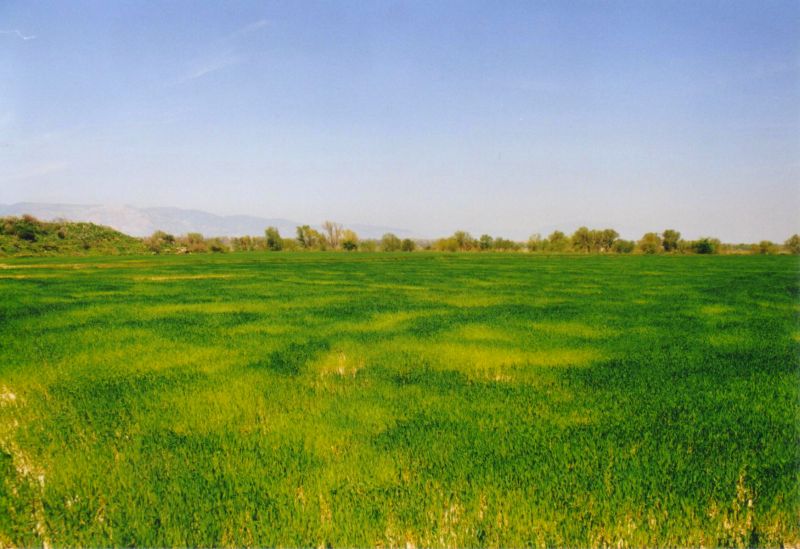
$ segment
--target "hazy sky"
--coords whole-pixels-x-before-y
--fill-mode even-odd
[[[781,240],[800,229],[800,2],[728,1],[382,2],[378,1],[196,2],[44,2],[0,0],[0,203],[27,201],[124,204],[195,208],[223,214],[242,213],[316,223],[324,219],[408,228],[421,235],[443,235],[457,229],[521,238],[557,227],[569,232],[580,224],[615,227],[626,237],[674,226],[688,237],[710,234],[730,241]]]

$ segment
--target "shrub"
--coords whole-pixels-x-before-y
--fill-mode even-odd
[[[463,251],[467,251],[476,248],[476,242],[474,238],[468,232],[459,230],[454,233],[452,237],[456,242],[459,250]]]
[[[279,230],[275,227],[271,226],[265,230],[265,234],[267,249],[271,251],[281,251],[283,248],[283,240],[280,235]]]
[[[437,239],[433,244],[433,249],[438,251],[442,251],[455,252],[459,250],[459,244],[457,240],[453,237]]]
[[[17,237],[24,241],[35,242],[38,238],[39,234],[43,233],[41,223],[34,217],[26,214],[15,222],[13,230]]]
[[[784,245],[789,252],[796,255],[800,255],[800,235],[795,234],[785,241]]]
[[[594,239],[591,231],[586,227],[584,226],[577,229],[572,235],[571,240],[572,248],[578,251],[589,253],[592,249],[594,244]]]
[[[504,251],[510,251],[518,249],[519,245],[515,242],[511,240],[500,237],[496,237],[494,240],[494,249]]]
[[[382,236],[381,242],[381,249],[386,252],[400,251],[402,245],[402,241],[398,237],[392,233],[387,233]]]
[[[639,249],[646,254],[655,254],[662,251],[662,242],[660,237],[655,233],[651,232],[645,234],[638,242]]]
[[[719,240],[707,237],[704,237],[694,242],[692,246],[696,254],[717,254],[719,247]]]
[[[633,252],[635,248],[635,242],[630,240],[616,239],[613,243],[611,248],[613,252],[618,253],[628,254]]]
[[[562,252],[567,250],[570,245],[570,241],[568,237],[562,232],[556,230],[548,236],[547,241],[546,247],[551,251],[558,252]]]
[[[619,236],[619,234],[613,229],[605,229],[601,231],[595,231],[596,235],[595,240],[595,249],[598,251],[611,251],[614,243]]]
[[[357,235],[353,230],[346,229],[341,232],[341,244],[342,248],[348,251],[353,251],[358,249],[358,242],[359,240]]]
[[[297,241],[303,249],[318,249],[322,250],[326,249],[326,240],[319,232],[307,225],[297,226]]]
[[[662,239],[664,251],[669,252],[673,252],[678,250],[681,233],[672,229],[666,229],[662,234]]]
[[[158,254],[172,248],[175,242],[175,238],[174,236],[163,231],[157,230],[151,236],[144,239],[143,242],[147,249],[152,252]]]
[[[207,241],[207,246],[210,251],[216,253],[223,253],[228,251],[228,248],[221,238],[212,238]]]
[[[546,243],[547,242],[542,240],[541,235],[537,233],[530,236],[526,244],[527,249],[531,252],[535,252],[543,250]]]
[[[184,243],[187,253],[198,253],[207,252],[208,248],[203,236],[201,233],[188,233],[184,239]]]
[[[777,253],[778,249],[776,245],[772,242],[767,240],[762,240],[756,246],[756,250],[758,254],[767,255]]]
[[[241,237],[237,237],[232,239],[232,246],[235,251],[251,251],[255,249],[254,241],[252,237],[248,236]]]
[[[359,242],[359,250],[366,252],[375,252],[378,247],[377,241],[371,239],[369,240],[363,240]]]

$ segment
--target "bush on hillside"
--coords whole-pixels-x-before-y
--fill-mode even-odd
[[[131,253],[142,253],[146,251],[145,244],[140,240],[107,227],[85,222],[41,221],[30,215],[0,218],[0,254],[25,256],[40,255],[113,255]]]

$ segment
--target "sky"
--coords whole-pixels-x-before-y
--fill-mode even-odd
[[[589,227],[612,227],[628,238],[673,227],[689,238],[710,235],[732,242],[781,241],[800,229],[800,2],[739,1],[441,1],[133,2],[0,0],[0,203],[41,202],[183,207],[212,212],[286,218],[313,224],[326,220],[407,228],[421,236],[443,236],[458,229],[522,239],[533,233]]]

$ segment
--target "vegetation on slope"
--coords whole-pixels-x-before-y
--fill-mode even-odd
[[[800,541],[800,445],[798,261],[789,256],[534,256],[526,254],[251,254],[52,260],[6,260],[0,281],[0,546],[314,546],[568,546],[797,546]]]
[[[91,223],[62,221],[50,222],[41,221],[29,215],[19,217],[10,217],[0,218],[0,255],[32,256],[37,255],[107,255],[143,253],[145,248],[140,240],[110,228]]]

